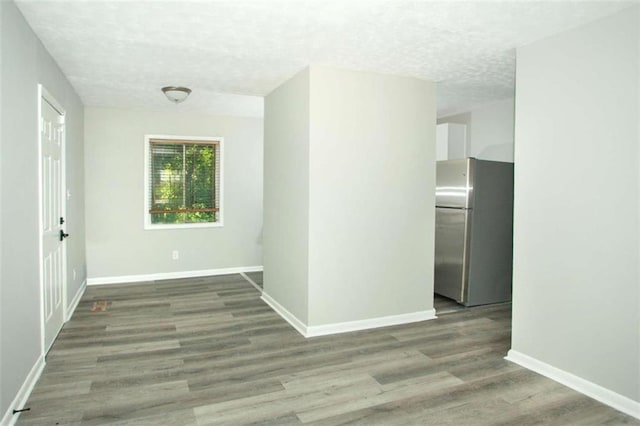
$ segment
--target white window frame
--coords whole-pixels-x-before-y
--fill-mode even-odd
[[[224,226],[224,139],[221,137],[183,136],[169,135],[144,135],[144,209],[143,213],[144,217],[144,230],[151,230],[183,229],[198,228],[215,228]],[[154,139],[164,139],[168,140],[193,141],[216,142],[219,146],[219,163],[218,172],[219,182],[218,201],[219,207],[217,222],[199,223],[167,224],[155,224],[151,223],[149,190],[150,158],[150,141]]]

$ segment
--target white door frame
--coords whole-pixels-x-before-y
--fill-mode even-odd
[[[61,143],[61,213],[66,219],[66,112],[60,103],[46,90],[42,84],[38,84],[38,127],[38,204],[39,208],[38,215],[39,261],[39,271],[41,330],[41,354],[44,359],[49,348],[46,347],[45,338],[45,315],[44,286],[43,229],[44,225],[43,210],[43,194],[44,190],[43,186],[42,141],[42,102],[45,101],[61,114],[64,120],[65,126]],[[62,306],[64,317],[66,320],[67,302],[67,255],[66,244],[62,244]]]

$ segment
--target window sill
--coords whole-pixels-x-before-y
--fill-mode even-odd
[[[217,222],[215,223],[203,223],[181,224],[173,224],[159,225],[145,224],[144,230],[149,230],[153,231],[158,230],[178,230],[191,229],[214,228],[218,228],[223,227],[223,222]]]

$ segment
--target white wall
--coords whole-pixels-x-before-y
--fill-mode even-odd
[[[1,98],[0,171],[2,214],[0,221],[1,242],[0,257],[0,288],[2,293],[0,311],[0,417],[14,408],[11,404],[31,369],[41,361],[41,318],[40,308],[38,208],[38,83],[42,83],[66,110],[66,133],[67,187],[73,196],[67,203],[67,230],[72,236],[66,240],[67,252],[67,299],[71,300],[79,290],[85,278],[83,162],[83,105],[60,70],[26,23],[13,2],[2,1],[0,5],[1,17]],[[75,268],[77,273],[74,281],[71,273]]]
[[[518,49],[516,88],[514,266],[512,356],[523,355],[604,388],[632,401],[640,401],[639,235],[640,201],[639,99],[640,95],[640,9],[636,6],[613,16]],[[636,415],[640,416],[640,405],[635,404]]]
[[[293,316],[301,327],[318,327],[411,314],[433,314],[433,260],[435,128],[435,97],[433,84],[421,80],[311,66],[267,96],[265,107],[265,270],[264,279],[265,293]]]
[[[2,31],[3,23],[4,8],[0,3],[0,154],[4,156],[2,148],[3,147],[2,138],[2,124],[3,118],[2,109],[4,102],[2,86],[3,84],[2,72],[3,56],[3,47],[4,31]],[[2,177],[3,163],[0,156],[0,242],[3,238],[2,228],[3,223],[2,219],[3,195]],[[3,272],[2,263],[3,259],[2,250],[2,244],[0,244],[0,307],[4,307],[2,293],[3,295]],[[3,402],[8,399],[8,395],[4,395],[4,389],[0,386],[0,416],[3,416],[8,407],[9,402]],[[3,317],[0,313],[0,356],[3,356],[4,339],[2,338],[3,332]],[[3,383],[3,373],[4,369],[0,365],[0,383]]]
[[[294,77],[269,94],[265,99],[265,123],[264,127],[265,143],[264,170],[264,293],[275,300],[298,319],[306,323],[308,319],[308,297],[309,191],[309,70],[307,69]]]
[[[433,262],[435,162],[435,87],[433,83],[415,79],[318,67],[311,67],[311,102],[309,268],[309,325],[313,326],[427,311],[433,308]]]
[[[514,99],[510,98],[479,107],[471,111],[446,117],[438,118],[438,124],[445,123],[457,123],[467,125],[467,134],[469,150],[469,156],[481,159],[497,161],[513,162],[514,154]]]
[[[471,141],[471,156],[481,159],[500,161],[513,162],[514,148],[514,99],[507,99],[477,109],[472,112]]]
[[[89,282],[102,281],[120,277],[261,266],[262,262],[261,238],[262,218],[262,119],[256,118],[230,117],[99,108],[86,108],[85,118],[87,259]],[[224,226],[217,228],[154,230],[144,230],[144,134],[191,136],[216,136],[224,138]],[[179,260],[171,260],[172,250],[179,250]]]

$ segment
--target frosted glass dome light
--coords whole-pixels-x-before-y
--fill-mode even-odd
[[[169,100],[177,104],[182,102],[191,94],[191,89],[184,87],[172,86],[162,87],[162,91]]]

